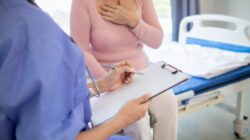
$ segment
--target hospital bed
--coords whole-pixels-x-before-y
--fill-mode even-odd
[[[248,118],[244,114],[244,94],[246,94],[248,89],[250,89],[250,65],[248,65],[243,67],[213,78],[211,79],[206,79],[195,77],[193,77],[187,81],[173,88],[173,90],[177,96],[179,103],[179,112],[180,116],[186,115],[208,107],[214,105],[217,107],[235,115],[234,126],[234,133],[237,138],[243,138],[247,137],[249,133]],[[237,52],[243,52],[250,53],[250,37],[249,33],[250,27],[250,22],[245,21],[237,18],[227,16],[219,15],[198,15],[196,16],[191,16],[183,19],[180,25],[179,43],[188,44],[197,44],[206,47],[218,48],[220,49]],[[236,107],[224,103],[225,98],[231,95],[234,95],[237,94],[237,103]]]

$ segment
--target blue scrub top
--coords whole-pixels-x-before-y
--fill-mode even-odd
[[[91,117],[91,113],[89,101],[89,92],[86,85],[84,61],[80,50],[72,43],[70,39],[53,21],[49,16],[33,5],[24,0],[1,0],[0,3],[0,140],[74,140],[79,132],[86,130]],[[109,140],[128,140],[129,138],[117,136],[113,136]]]
[[[78,133],[88,128],[86,124],[90,121],[91,113],[89,101],[89,92],[85,80],[83,57],[80,50],[73,44],[68,36],[50,19],[48,15],[44,13],[38,8],[24,0],[1,0],[0,3],[0,140],[74,140]]]

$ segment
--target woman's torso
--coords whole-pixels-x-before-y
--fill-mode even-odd
[[[97,4],[96,0],[87,0],[88,4],[88,9],[90,20],[91,25],[90,38],[91,48],[91,52],[96,58],[100,63],[113,63],[124,60],[129,60],[135,68],[136,69],[141,69],[147,66],[148,62],[147,57],[143,51],[143,46],[141,42],[130,30],[127,26],[122,25],[118,25],[104,20],[98,12],[97,9]],[[137,11],[140,16],[141,14],[142,2],[136,0],[137,6]]]

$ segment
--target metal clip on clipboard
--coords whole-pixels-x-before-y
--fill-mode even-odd
[[[173,74],[175,74],[182,71],[169,64],[165,63],[161,65],[161,68],[163,69],[167,69]]]
[[[157,62],[142,70],[140,72],[144,73],[144,76],[136,75],[134,77],[132,82],[131,83],[121,87],[119,89],[109,92],[111,93],[104,94],[98,98],[91,98],[92,118],[92,123],[96,126],[108,120],[114,116],[124,104],[130,100],[141,96],[147,94],[145,93],[150,93],[150,99],[151,99],[161,94],[175,86],[183,82],[188,79],[189,76],[179,71],[173,67],[170,66],[164,62]],[[105,106],[105,108],[101,107]]]

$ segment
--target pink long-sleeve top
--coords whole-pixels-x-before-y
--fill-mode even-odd
[[[163,40],[163,33],[160,24],[159,24],[155,10],[153,6],[152,0],[136,0],[137,4],[137,11],[141,18],[138,24],[132,29],[128,28],[127,26],[114,24],[110,22],[104,20],[98,12],[96,6],[96,0],[73,0],[72,4],[71,13],[71,34],[77,44],[82,50],[85,56],[85,62],[89,68],[96,78],[101,78],[107,73],[106,69],[101,65],[104,63],[115,63],[123,60],[127,60],[131,62],[132,66],[137,70],[143,69],[148,66],[148,59],[146,55],[143,50],[143,44],[153,48],[158,48]]]

